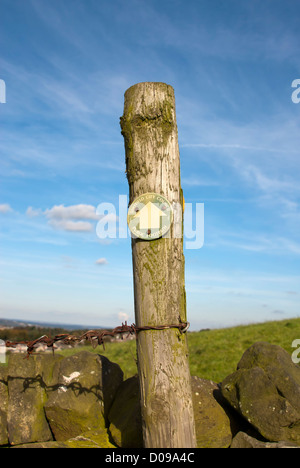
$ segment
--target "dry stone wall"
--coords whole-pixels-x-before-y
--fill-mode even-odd
[[[123,381],[123,373],[119,366],[98,354],[82,351],[70,357],[46,354],[36,354],[27,359],[21,354],[10,354],[8,366],[0,365],[0,445],[16,448],[141,448],[143,444],[138,376]],[[197,377],[192,377],[193,405],[196,425],[197,447],[202,448],[300,448],[300,367],[292,362],[290,355],[280,347],[259,341],[247,350],[238,364],[236,371],[219,384]]]

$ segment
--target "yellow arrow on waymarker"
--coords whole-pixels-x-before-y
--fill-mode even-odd
[[[148,202],[143,208],[134,215],[134,218],[139,218],[139,225],[140,229],[159,229],[160,227],[160,219],[161,217],[165,217],[167,216],[163,211],[156,207],[156,205],[150,202]]]

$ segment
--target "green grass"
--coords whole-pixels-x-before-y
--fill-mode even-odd
[[[236,370],[236,367],[244,352],[253,344],[258,341],[265,341],[280,346],[291,354],[294,350],[291,345],[295,339],[300,339],[300,319],[290,319],[290,320],[267,322],[258,324],[222,329],[206,331],[194,333],[189,333],[188,340],[189,346],[191,374],[220,383],[225,377]]]
[[[284,349],[291,354],[295,350],[290,346],[295,339],[300,339],[300,319],[290,319],[290,320],[267,322],[258,324],[198,332],[192,332],[188,333],[189,358],[191,374],[216,382],[220,382],[228,375],[236,370],[236,367],[244,352],[254,343],[258,341],[264,341],[281,346]],[[114,343],[107,343],[104,351],[101,346],[94,349],[90,346],[78,347],[61,351],[58,353],[67,356],[76,353],[83,349],[101,354],[120,365],[126,379],[137,373],[136,356],[136,343],[134,340]]]

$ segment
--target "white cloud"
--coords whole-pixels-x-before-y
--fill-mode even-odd
[[[88,232],[92,231],[93,227],[93,226],[90,222],[84,221],[74,221],[65,219],[61,220],[60,220],[53,219],[49,221],[49,224],[53,227],[57,229],[74,232]]]
[[[79,204],[77,205],[72,205],[68,206],[60,205],[56,205],[51,208],[44,211],[29,206],[26,211],[26,215],[31,218],[43,215],[48,219],[49,225],[56,229],[72,232],[91,232],[95,226],[89,221],[98,220],[101,218],[96,213],[96,209],[94,206],[85,204]]]
[[[130,316],[126,313],[122,311],[121,310],[118,314],[118,317],[119,321],[124,322],[128,321],[129,317]]]
[[[107,258],[100,258],[94,262],[98,265],[104,265],[108,263],[106,259]]]
[[[98,220],[100,217],[96,214],[96,210],[94,206],[90,205],[82,204],[67,206],[61,205],[56,205],[50,209],[45,210],[45,215],[50,219],[66,220],[67,219],[77,220],[81,219]]]
[[[12,212],[13,211],[10,205],[8,204],[0,204],[0,214],[5,214],[9,212]]]

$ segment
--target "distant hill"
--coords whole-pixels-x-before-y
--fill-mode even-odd
[[[33,326],[39,328],[61,328],[65,330],[94,329],[100,329],[104,327],[99,326],[93,326],[73,324],[56,323],[50,322],[29,321],[25,321],[14,319],[6,319],[0,318],[0,327],[15,327],[20,328],[27,327],[31,327]]]
[[[29,323],[23,322],[18,320],[6,319],[1,319],[0,317],[0,327],[25,327],[29,325]]]

